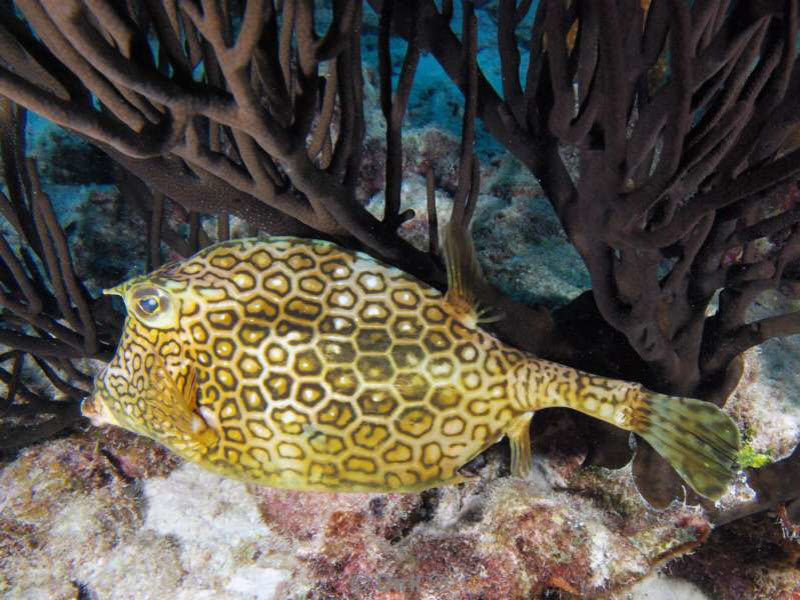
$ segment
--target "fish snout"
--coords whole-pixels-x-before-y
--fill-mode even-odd
[[[92,425],[96,426],[100,426],[108,424],[114,425],[118,425],[117,421],[114,419],[109,410],[102,391],[96,387],[90,396],[82,400],[81,405],[81,413],[91,421]]]

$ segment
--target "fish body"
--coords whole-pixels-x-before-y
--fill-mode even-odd
[[[478,273],[470,243],[462,255],[447,251],[450,288],[446,295],[394,267],[328,242],[290,238],[252,238],[219,243],[182,262],[129,281],[109,291],[122,296],[129,311],[116,355],[96,380],[94,394],[83,403],[83,412],[97,424],[110,423],[153,438],[186,458],[223,475],[275,487],[330,491],[415,491],[468,480],[458,469],[506,435],[512,446],[512,474],[523,475],[530,467],[529,421],[536,409],[564,405],[645,436],[701,495],[718,498],[731,478],[739,432],[727,416],[710,404],[654,394],[633,383],[597,377],[538,358],[507,345],[480,328],[469,281]]]

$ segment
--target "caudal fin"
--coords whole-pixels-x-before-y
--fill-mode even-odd
[[[731,418],[713,404],[694,399],[674,397],[649,392],[637,419],[636,425],[632,430],[643,437],[670,464],[695,492],[712,500],[719,499],[734,478],[740,442],[739,430]]]

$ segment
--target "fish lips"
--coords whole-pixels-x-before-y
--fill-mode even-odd
[[[81,405],[81,413],[91,421],[92,425],[96,426],[100,426],[108,424],[113,425],[119,425],[111,414],[109,410],[102,391],[96,387],[92,394],[88,397],[82,400]]]

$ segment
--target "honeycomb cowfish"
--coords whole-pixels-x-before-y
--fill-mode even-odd
[[[449,229],[443,246],[450,288],[444,293],[363,253],[350,251],[330,242],[287,237],[238,239],[210,246],[188,259],[135,278],[106,292],[123,297],[128,313],[116,354],[96,379],[94,390],[81,407],[94,424],[113,424],[156,440],[176,453],[219,474],[250,482],[298,490],[396,492],[417,491],[471,479],[460,468],[506,435],[511,444],[511,475],[522,476],[532,467],[529,424],[535,411],[549,407],[568,407],[642,436],[669,462],[692,489],[711,500],[720,497],[734,476],[740,434],[733,421],[712,403],[654,393],[635,383],[596,376],[541,359],[509,346],[481,328],[475,281],[481,274],[470,239],[455,242]]]

